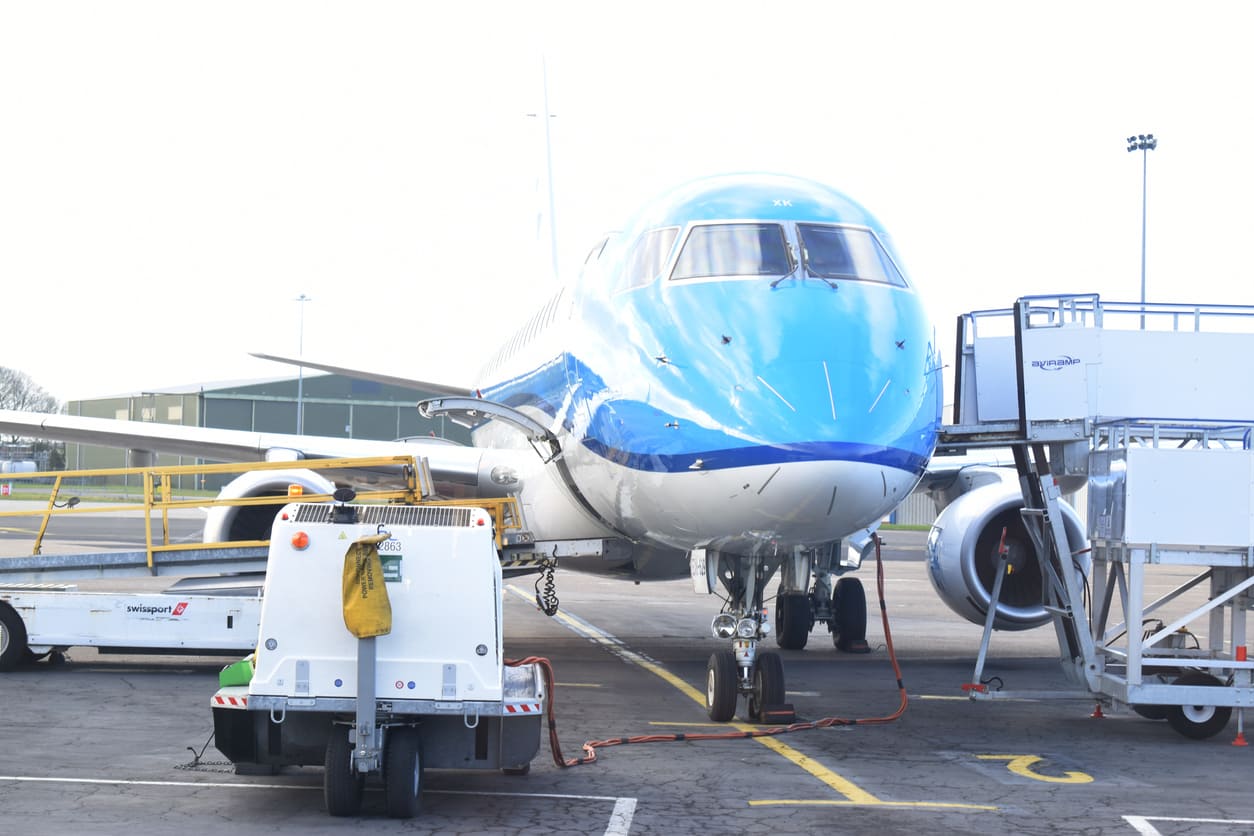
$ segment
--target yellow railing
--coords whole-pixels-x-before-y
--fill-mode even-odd
[[[52,516],[143,510],[148,567],[153,569],[155,553],[223,547],[267,547],[269,540],[234,541],[211,543],[169,543],[169,510],[230,506],[282,505],[292,501],[312,502],[331,501],[332,495],[302,493],[289,495],[228,499],[208,498],[174,499],[170,477],[186,475],[233,474],[271,470],[389,470],[400,486],[394,489],[359,491],[356,496],[357,501],[408,504],[469,505],[486,508],[493,517],[498,548],[503,545],[505,530],[522,528],[521,514],[515,498],[491,498],[449,501],[428,499],[426,494],[432,483],[424,460],[409,456],[375,457],[123,468],[4,474],[1,480],[6,483],[52,479],[53,483],[44,508],[0,512],[0,518],[39,516],[41,521],[32,551],[33,555],[41,554],[42,542]],[[143,502],[115,502],[89,507],[79,507],[77,496],[59,500],[64,481],[83,478],[100,478],[112,476],[142,476]],[[154,542],[153,521],[154,512],[161,512],[161,543]]]

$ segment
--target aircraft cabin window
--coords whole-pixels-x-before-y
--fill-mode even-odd
[[[798,224],[806,270],[811,274],[823,278],[865,280],[906,287],[905,280],[879,242],[869,230],[856,228],[820,225]]]
[[[626,273],[628,289],[639,287],[651,282],[660,274],[668,259],[675,239],[678,234],[678,227],[669,227],[647,231],[638,239],[628,257]]]
[[[766,223],[737,223],[695,226],[683,246],[671,278],[675,280],[733,276],[785,276],[795,268],[780,224]]]

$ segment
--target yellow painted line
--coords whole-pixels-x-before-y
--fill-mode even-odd
[[[1006,760],[1008,770],[1020,776],[1048,783],[1073,784],[1085,784],[1094,782],[1094,778],[1086,773],[1078,771],[1067,771],[1061,776],[1043,774],[1035,771],[1032,767],[1042,761],[1042,757],[1034,755],[976,755],[977,759],[984,760]]]
[[[876,801],[874,806],[902,808],[925,808],[994,811],[999,810],[997,806],[938,802],[904,802]],[[837,806],[842,807],[863,806],[859,802],[831,800],[813,800],[800,799],[796,800],[751,800],[747,803],[751,806]]]
[[[969,702],[970,698],[966,696],[952,696],[930,695],[912,695],[911,699],[923,701],[958,701]]]
[[[941,805],[924,802],[886,802],[881,800],[817,761],[771,736],[763,736],[750,739],[770,749],[810,774],[848,800],[844,802],[831,802],[845,805],[926,806],[944,806],[965,809],[998,809],[976,805]],[[574,632],[602,645],[625,661],[643,668],[671,685],[702,707],[706,707],[705,694],[645,657],[629,649],[623,644],[592,625],[559,611],[556,616]],[[724,724],[743,732],[754,731],[756,727],[741,723]],[[526,600],[533,599],[526,592],[511,585],[508,589]],[[767,802],[778,804],[787,803],[807,804],[812,802],[778,802]]]

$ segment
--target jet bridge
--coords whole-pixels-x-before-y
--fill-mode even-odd
[[[1142,716],[1167,720],[1181,734],[1200,739],[1219,733],[1234,709],[1254,705],[1253,663],[1247,660],[1246,616],[1254,602],[1254,387],[1235,385],[1231,367],[1254,355],[1254,307],[1109,303],[1094,295],[1020,298],[1012,309],[972,312],[959,318],[954,420],[942,433],[941,448],[1007,447],[1013,450],[1024,498],[1023,517],[1039,559],[1045,608],[1052,614],[1068,689],[1040,692],[993,689],[984,672],[1000,590],[1009,565],[1003,548],[973,679],[964,688],[973,699],[1072,697],[1130,706]],[[1087,484],[1091,579],[1069,547],[1060,506],[1062,492]],[[1166,594],[1150,600],[1148,589],[1161,586],[1165,576],[1187,578]]]

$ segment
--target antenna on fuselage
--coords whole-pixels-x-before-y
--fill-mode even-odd
[[[557,115],[550,112],[548,97],[547,72],[547,60],[543,54],[541,58],[542,82],[542,109],[541,114],[532,113],[526,114],[531,117],[543,116],[545,156],[546,182],[548,201],[548,223],[550,235],[550,250],[552,275],[555,280],[559,278],[555,208],[550,121]]]

